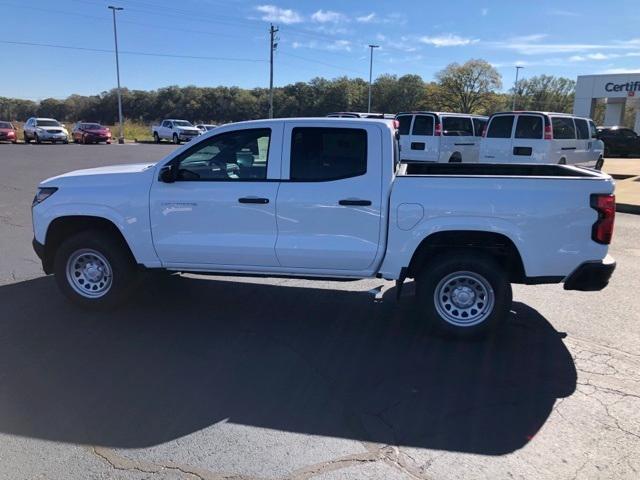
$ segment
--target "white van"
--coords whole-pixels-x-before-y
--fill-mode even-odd
[[[531,111],[518,111],[516,112],[504,112],[491,115],[480,145],[480,161],[484,163],[536,163],[577,164],[601,169],[604,162],[603,158],[604,146],[603,142],[596,138],[597,132],[593,120],[567,114]]]
[[[479,156],[479,145],[483,129],[486,124],[488,117],[467,114],[417,111],[418,112],[403,112],[396,115],[399,125],[401,161],[448,162],[478,162]]]

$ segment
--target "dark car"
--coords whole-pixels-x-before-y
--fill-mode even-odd
[[[629,128],[613,126],[614,127],[597,127],[597,137],[603,141],[605,145],[605,156],[613,155],[624,156],[640,156],[640,137],[633,130]]]
[[[0,121],[0,141],[8,141],[12,143],[17,143],[17,134],[16,130],[13,125],[9,122],[4,121]]]
[[[72,131],[72,140],[76,143],[81,143],[85,144],[105,142],[106,144],[110,144],[112,135],[110,129],[101,125],[98,123],[82,122],[78,122],[74,127]]]

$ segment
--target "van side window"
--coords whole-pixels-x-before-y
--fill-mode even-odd
[[[590,138],[590,134],[588,125],[586,120],[577,118],[575,119],[574,119],[576,127],[577,134],[577,138],[580,139],[588,139]]]
[[[553,139],[576,139],[576,134],[573,121],[571,118],[565,117],[552,117]]]
[[[493,118],[490,123],[487,133],[487,138],[511,138],[512,129],[514,120],[514,115],[500,115]]]
[[[473,129],[471,119],[470,117],[444,117],[442,121],[443,125],[442,129],[444,136],[473,136]]]
[[[519,115],[517,121],[515,134],[515,138],[520,139],[539,139],[543,138],[543,124],[542,117],[529,115]]]
[[[402,135],[407,135],[409,134],[411,125],[412,117],[411,115],[401,115],[403,116],[398,116],[397,118],[399,122],[399,134]]]
[[[486,119],[482,118],[473,118],[473,123],[475,135],[477,137],[481,137],[484,129],[486,127],[487,121]]]
[[[327,181],[359,176],[366,173],[367,163],[367,131],[363,129],[347,128],[295,127],[292,132],[290,163],[290,179],[296,181]]]
[[[598,131],[597,130],[596,126],[593,121],[590,120],[588,123],[589,123],[591,138],[597,138]]]
[[[429,115],[418,115],[415,117],[412,134],[417,135],[429,136],[433,135],[434,125],[434,117]]]

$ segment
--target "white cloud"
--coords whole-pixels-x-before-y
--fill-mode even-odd
[[[483,16],[487,16],[489,11],[489,9],[487,8],[482,8],[481,11],[481,15]]]
[[[577,17],[581,16],[580,13],[572,11],[557,9],[553,9],[548,12],[549,15],[557,16],[570,17]]]
[[[437,47],[443,47],[464,46],[477,43],[480,40],[466,37],[461,37],[457,35],[449,33],[449,34],[437,36],[423,36],[419,38],[420,42]]]
[[[298,42],[296,41],[291,44],[294,49],[310,49],[332,51],[342,51],[351,52],[353,47],[352,41],[347,40],[336,40],[332,42],[320,42],[313,40],[308,42]]]
[[[607,74],[616,74],[635,73],[640,73],[640,68],[612,68],[600,72],[598,73]]]
[[[367,15],[356,17],[356,21],[360,23],[371,23],[375,21],[376,21],[376,15],[373,11]]]
[[[350,52],[352,49],[352,44],[350,41],[346,40],[337,40],[332,43],[328,44],[326,47],[327,50],[332,51],[346,51]]]
[[[483,45],[494,48],[511,50],[523,55],[547,55],[552,54],[575,53],[574,57],[584,56],[590,52],[608,50],[628,50],[637,49],[640,44],[640,39],[632,39],[624,41],[617,41],[610,43],[593,44],[587,43],[546,43],[540,42],[548,36],[540,33],[526,36],[510,38],[504,41],[490,42],[484,42]],[[590,58],[593,60],[598,60],[598,58]],[[597,52],[592,55],[598,55]]]
[[[311,18],[314,22],[321,23],[339,23],[348,21],[348,18],[342,13],[329,10],[321,10],[321,9],[312,14]]]
[[[569,61],[576,62],[580,62],[584,61],[593,60],[599,61],[613,58],[617,58],[621,55],[615,54],[604,54],[599,52],[597,53],[582,55],[576,55],[569,57]]]
[[[276,22],[286,24],[291,24],[300,23],[303,21],[303,17],[297,12],[291,9],[285,9],[272,5],[268,4],[266,5],[260,5],[254,8],[258,11],[263,14],[261,18],[263,21]]]

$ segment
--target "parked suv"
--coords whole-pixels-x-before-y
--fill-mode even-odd
[[[480,146],[480,161],[486,163],[538,163],[577,164],[601,169],[603,165],[604,143],[596,137],[596,127],[591,119],[573,116],[568,114],[531,111],[514,111],[493,114],[490,118]]]
[[[66,127],[56,120],[51,118],[39,118],[33,117],[28,119],[23,128],[23,134],[25,143],[29,143],[32,139],[38,144],[44,141],[49,141],[53,143],[59,142],[67,144],[69,135]]]
[[[478,162],[480,138],[488,117],[467,114],[418,111],[420,112],[400,112],[396,117],[399,123],[399,127],[401,154],[401,160],[406,161],[449,162]]]
[[[609,127],[597,127],[597,137],[604,142],[605,156],[613,155],[628,156],[626,155],[636,156],[640,156],[640,138],[636,132],[629,128],[614,126]]]

